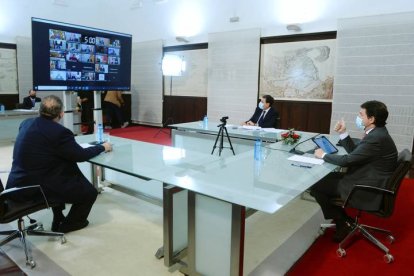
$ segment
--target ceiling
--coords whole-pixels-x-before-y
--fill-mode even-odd
[[[294,23],[299,25],[302,33],[306,33],[336,30],[336,23],[338,18],[356,17],[383,14],[414,11],[414,1],[402,0],[291,0],[35,0],[0,0],[0,42],[15,43],[16,36],[31,36],[30,17],[36,17],[133,34],[133,41],[148,41],[162,39],[165,45],[176,45],[186,43],[185,41],[178,42],[176,36],[184,37],[191,43],[204,42],[208,41],[208,33],[254,28],[260,28],[262,37],[291,34],[296,32],[286,30],[286,25]]]

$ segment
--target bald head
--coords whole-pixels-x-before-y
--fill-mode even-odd
[[[53,120],[58,118],[60,119],[62,111],[63,111],[63,105],[61,99],[53,95],[51,95],[44,98],[43,99],[40,106],[39,112],[42,117]]]

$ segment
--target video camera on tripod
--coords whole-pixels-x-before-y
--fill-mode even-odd
[[[219,152],[219,156],[221,156],[221,153],[223,148],[224,132],[226,133],[227,138],[230,145],[231,146],[227,148],[230,148],[232,151],[234,156],[235,154],[235,153],[230,140],[227,130],[227,128],[225,127],[227,123],[228,116],[223,116],[220,120],[221,124],[220,124],[216,127],[220,127],[219,131],[216,138],[215,143],[212,150],[211,154],[213,154],[216,147],[217,147],[217,143],[220,136]]]
[[[221,118],[220,121],[221,122],[223,123],[221,124],[219,124],[218,127],[225,126],[227,123],[227,119],[229,119],[229,117],[227,116],[225,116]]]

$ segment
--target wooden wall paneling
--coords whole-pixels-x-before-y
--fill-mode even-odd
[[[164,102],[163,123],[171,118],[174,123],[182,123],[196,121],[200,121],[207,113],[207,97],[198,97],[176,96],[164,96]],[[172,122],[168,122],[169,125]]]
[[[332,106],[331,102],[316,102],[294,101],[279,101],[274,102],[273,107],[279,112],[280,120],[280,128],[283,129],[295,128],[297,130],[314,132],[325,133],[329,133],[330,122]]]
[[[330,122],[331,118],[332,104],[330,103],[325,103],[319,102],[315,103],[313,102],[309,102],[308,107],[308,113],[307,128],[306,126],[307,131],[319,133],[329,134]]]
[[[16,104],[19,103],[19,95],[17,94],[2,94],[4,95],[0,95],[0,103],[4,105],[5,105],[5,109],[8,110],[14,109],[16,108]]]

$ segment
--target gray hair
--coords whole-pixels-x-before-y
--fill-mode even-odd
[[[56,96],[52,95],[51,95],[44,98],[43,99],[40,106],[39,112],[41,117],[47,118],[52,120],[60,116],[61,113],[63,109],[63,104],[60,98]]]

